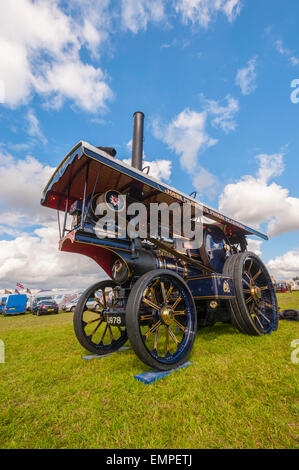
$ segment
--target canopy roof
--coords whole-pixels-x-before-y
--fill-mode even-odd
[[[88,174],[86,193],[87,196],[93,193],[101,193],[113,189],[122,192],[133,184],[142,190],[143,196],[142,201],[148,204],[153,202],[170,204],[174,202],[185,203],[190,203],[193,208],[197,207],[202,210],[203,215],[222,225],[233,234],[255,235],[266,240],[269,239],[266,235],[228,217],[202,203],[196,199],[179,191],[135,168],[111,156],[104,151],[85,142],[80,141],[68,154],[58,166],[43,192],[41,205],[58,210],[65,210],[68,197],[69,197],[68,209],[74,201],[83,199],[83,194],[86,178]]]

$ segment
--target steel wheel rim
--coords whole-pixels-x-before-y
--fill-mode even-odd
[[[123,310],[125,311],[126,306],[124,300],[117,299],[117,293],[118,287],[108,287],[97,288],[90,297],[86,300],[82,311],[81,320],[82,331],[90,345],[103,351],[107,350],[107,353],[112,348],[122,345],[123,341],[126,337],[126,327],[114,325],[107,323],[106,312],[107,314],[110,308],[116,306],[121,307],[123,302]],[[94,304],[93,308],[88,307],[92,297]]]
[[[177,280],[166,275],[161,276],[163,277],[158,276],[153,279],[142,294],[140,299],[138,315],[139,334],[147,351],[153,358],[161,363],[168,364],[173,364],[178,362],[186,353],[193,344],[195,321],[195,314],[192,301],[184,286]]]
[[[261,262],[260,264],[259,259],[249,255],[244,261],[243,266],[242,278],[243,296],[247,309],[249,318],[259,332],[266,334],[276,329],[277,323],[277,303],[274,288],[271,279],[267,270]]]

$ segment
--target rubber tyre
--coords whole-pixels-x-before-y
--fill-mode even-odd
[[[238,319],[242,324],[246,325],[246,333],[253,336],[261,336],[278,328],[278,309],[277,300],[272,282],[270,276],[266,267],[260,258],[254,252],[245,252],[237,254],[233,267],[233,278],[236,297],[235,304],[238,305]],[[242,281],[243,269],[245,261],[248,256],[256,262],[262,270],[271,294],[272,295],[272,299],[274,322],[274,327],[269,331],[261,331],[261,329],[257,328],[250,315],[244,297]]]
[[[229,300],[230,311],[231,313],[231,320],[233,325],[242,333],[246,334],[250,334],[248,327],[241,314],[236,298]],[[223,273],[232,276],[234,285],[235,287],[234,274],[234,270],[236,262],[238,259],[239,254],[234,254],[228,258],[224,264]]]
[[[173,271],[162,269],[158,269],[149,272],[140,277],[133,287],[128,299],[126,311],[126,321],[128,336],[132,347],[139,359],[152,368],[155,369],[164,371],[173,369],[184,363],[191,352],[194,342],[197,329],[197,314],[194,300],[190,290],[183,278]],[[193,331],[190,331],[190,342],[188,343],[188,347],[180,359],[175,364],[165,364],[154,358],[149,352],[144,343],[139,330],[138,312],[142,294],[146,288],[155,277],[161,275],[171,276],[178,280],[183,285],[192,304],[193,311],[195,315]]]
[[[107,287],[115,287],[118,285],[112,281],[107,280],[95,283],[91,287],[87,288],[80,298],[75,309],[73,319],[73,324],[76,336],[80,344],[87,350],[93,353],[98,355],[102,355],[110,353],[118,350],[122,346],[126,343],[127,339],[127,333],[125,333],[123,339],[116,344],[112,346],[107,350],[92,344],[88,341],[82,329],[82,317],[84,310],[83,310],[87,301],[96,289],[103,289]]]

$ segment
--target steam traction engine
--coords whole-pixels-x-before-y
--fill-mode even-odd
[[[99,355],[117,350],[129,339],[134,350],[140,359],[153,368],[164,370],[173,368],[185,361],[192,348],[198,327],[212,325],[216,322],[231,322],[241,333],[258,336],[270,333],[278,328],[278,310],[276,297],[270,276],[264,264],[254,253],[247,251],[246,235],[254,235],[267,240],[267,236],[232,219],[202,204],[196,199],[172,188],[150,176],[142,165],[143,143],[143,113],[137,111],[134,115],[132,162],[131,166],[115,158],[116,152],[113,148],[95,147],[80,141],[59,165],[46,187],[41,200],[42,205],[57,210],[60,236],[59,250],[67,252],[80,253],[93,259],[106,273],[110,279],[96,283],[86,290],[79,300],[74,315],[74,327],[77,338],[84,348]],[[191,249],[187,240],[172,233],[167,240],[160,236],[134,239],[109,237],[109,223],[106,238],[99,235],[97,207],[101,201],[110,209],[121,213],[122,195],[127,203],[140,202],[149,207],[151,203],[189,204],[191,208],[191,220],[195,215],[195,209],[200,205],[204,219],[203,242],[199,249]],[[61,226],[59,212],[65,212]],[[71,226],[67,227],[71,216]]]

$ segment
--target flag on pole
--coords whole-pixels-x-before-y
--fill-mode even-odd
[[[16,288],[14,292],[20,295],[20,293]]]
[[[17,282],[16,284],[16,288],[17,287],[21,289],[24,289],[24,286],[20,283]]]

